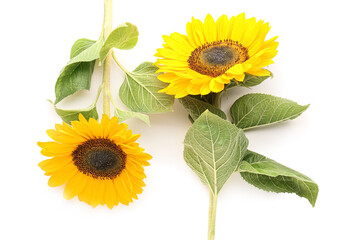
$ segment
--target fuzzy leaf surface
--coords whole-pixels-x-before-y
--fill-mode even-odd
[[[206,110],[193,124],[189,129],[185,137],[184,144],[184,158],[189,167],[198,175],[203,183],[208,185],[213,194],[217,195],[231,175],[234,172],[238,169],[240,163],[243,158],[248,146],[248,141],[242,130],[229,122]]]
[[[137,67],[133,72],[126,72],[124,81],[119,90],[119,94],[120,98],[125,105],[130,109],[136,112],[149,113],[160,113],[165,112],[172,111],[172,106],[174,102],[174,97],[163,93],[158,93],[158,91],[166,87],[167,83],[162,82],[157,79],[158,74],[156,72],[158,68],[150,62],[144,62]]]
[[[318,185],[306,176],[296,171],[278,163],[264,156],[248,150],[239,167],[239,171],[244,179],[249,183],[262,190],[274,192],[279,193],[294,193],[299,196],[305,198],[314,206],[316,201],[319,189],[318,190]]]
[[[100,52],[100,60],[102,63],[105,59],[110,50],[115,47],[116,48],[123,50],[129,50],[136,46],[138,39],[139,32],[136,26],[132,24],[127,22],[122,24],[112,31],[105,42],[105,43]]]
[[[280,122],[291,119],[294,119],[303,113],[310,105],[306,105],[302,106],[293,101],[265,94],[260,94],[257,93],[253,94],[248,94],[243,96],[234,102],[230,109],[230,113],[232,121],[236,126],[245,130],[257,127],[264,126]]]
[[[137,118],[143,121],[149,126],[150,126],[150,122],[149,117],[148,115],[137,112],[127,111],[122,110],[118,108],[116,108],[114,114],[115,112],[115,116],[118,117],[119,121],[122,122],[128,119],[135,118]]]
[[[226,116],[224,112],[220,109],[208,103],[192,97],[188,96],[187,97],[181,98],[179,100],[180,102],[187,111],[190,116],[193,120],[196,120],[201,114],[207,110],[208,110],[212,113],[215,114],[224,119],[226,119]]]

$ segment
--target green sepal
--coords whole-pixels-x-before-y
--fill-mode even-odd
[[[270,76],[259,76],[253,75],[246,73],[245,72],[245,77],[243,81],[241,82],[236,83],[236,82],[232,80],[229,84],[226,85],[225,89],[229,89],[233,87],[239,86],[248,87],[248,88],[253,87],[260,84],[261,83],[267,79],[271,77],[272,79],[273,75],[270,71]]]

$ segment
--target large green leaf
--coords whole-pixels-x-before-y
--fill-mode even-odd
[[[70,121],[75,121],[79,119],[78,117],[80,113],[81,114],[83,115],[85,119],[93,118],[97,120],[98,119],[98,115],[95,104],[94,106],[93,104],[92,106],[86,109],[74,110],[66,110],[60,109],[56,107],[55,108],[56,113],[61,117],[63,121],[69,124],[72,122]]]
[[[104,41],[102,40],[95,41],[83,38],[76,41],[72,47],[70,55],[71,59],[65,67],[58,78],[56,83],[55,90],[56,98],[55,105],[66,97],[73,94],[78,91],[83,90],[90,90],[91,78],[93,73],[95,62],[99,55],[99,52]]]
[[[94,69],[95,61],[91,62],[87,62],[77,63],[71,64],[66,66],[62,72],[57,80],[55,87],[55,92],[56,96],[55,105],[66,97],[75,93],[81,90],[90,90],[91,79]]]
[[[158,68],[149,62],[144,62],[137,67],[133,72],[126,72],[125,79],[119,90],[119,94],[120,98],[125,105],[130,109],[136,112],[151,113],[160,113],[170,111],[172,111],[172,106],[174,102],[174,97],[163,93],[158,93],[158,91],[166,87],[168,83],[163,83],[157,79],[158,74],[156,72]]]
[[[214,114],[215,114],[224,119],[226,119],[226,116],[224,112],[220,109],[208,103],[198,99],[188,96],[187,97],[181,98],[179,100],[180,102],[184,107],[185,108],[192,119],[195,120],[204,112],[208,110]]]
[[[108,53],[113,47],[124,50],[128,50],[131,49],[136,46],[138,39],[138,34],[139,36],[138,30],[136,26],[130,23],[123,23],[114,30],[111,32],[106,41],[100,52],[100,60],[102,63],[105,59]]]
[[[122,110],[118,108],[116,108],[114,114],[115,112],[115,116],[118,117],[119,121],[122,122],[128,119],[135,118],[137,118],[143,121],[149,126],[150,126],[150,123],[149,116],[138,112],[126,111]]]
[[[230,108],[230,113],[232,121],[236,126],[245,130],[253,128],[272,124],[295,118],[297,117],[308,108],[309,105],[302,106],[292,101],[278,97],[273,96],[265,94],[247,94],[238,99]]]
[[[266,157],[251,151],[247,151],[239,167],[239,171],[244,179],[249,183],[263,190],[268,191],[279,193],[285,192],[290,193],[294,193],[301,197],[308,199],[310,203],[314,206],[317,198],[318,192],[318,185],[306,176],[298,172],[280,164]]]
[[[248,141],[242,130],[229,122],[206,110],[194,123],[189,129],[185,137],[184,144],[184,158],[188,165],[200,178],[203,183],[208,185],[211,190],[216,196],[234,171],[236,171],[240,162],[243,158],[248,146]]]

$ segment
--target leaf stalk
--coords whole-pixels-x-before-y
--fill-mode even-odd
[[[214,240],[215,238],[215,229],[216,215],[217,199],[218,195],[215,195],[210,189],[210,195],[209,212],[209,216],[208,233],[208,240]]]

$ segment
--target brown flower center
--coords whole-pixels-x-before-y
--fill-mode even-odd
[[[73,151],[72,155],[74,163],[77,167],[79,171],[94,178],[112,179],[118,176],[122,171],[125,167],[126,155],[118,145],[108,139],[91,139],[85,142],[80,145]]]
[[[233,66],[237,64],[245,62],[249,58],[247,49],[237,42],[230,40],[221,40],[216,42],[207,43],[195,49],[191,54],[188,60],[189,68],[199,73],[213,77],[217,77],[225,72]]]

